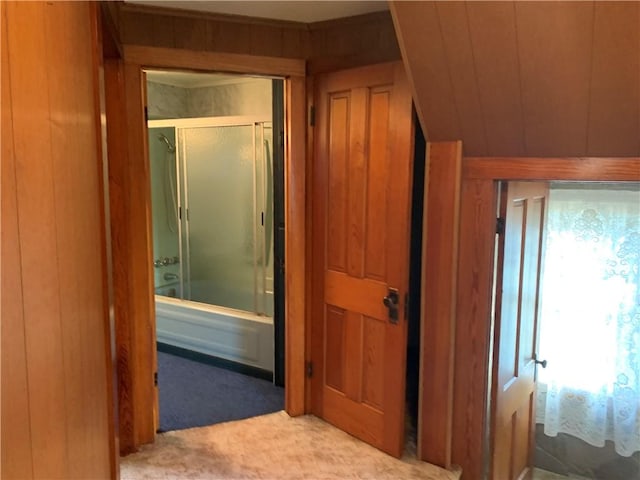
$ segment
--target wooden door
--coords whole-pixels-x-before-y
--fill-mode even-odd
[[[399,456],[403,450],[406,347],[405,297],[408,285],[411,176],[413,145],[412,100],[402,64],[392,63],[326,74],[317,78],[315,102],[317,111],[313,179],[313,250],[312,363],[312,412],[343,430],[392,455]],[[394,288],[398,312],[384,306],[383,299],[392,300]]]
[[[535,423],[535,383],[540,269],[545,211],[548,188],[547,183],[519,182],[510,182],[507,187],[506,202],[502,205],[507,214],[504,236],[500,242],[499,260],[502,265],[497,283],[494,369],[492,429],[493,444],[492,451],[491,478],[497,480],[530,479],[532,471]]]

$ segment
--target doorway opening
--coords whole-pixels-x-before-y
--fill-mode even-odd
[[[539,356],[548,363],[538,373],[536,393],[535,466],[560,478],[617,479],[637,478],[640,474],[640,323],[640,184],[551,183],[548,203],[542,271],[540,310]],[[547,478],[537,471],[534,478]]]
[[[638,183],[510,182],[502,187],[500,217],[507,220],[498,235],[498,264],[496,298],[491,436],[493,440],[491,466],[492,478],[515,478],[533,466],[533,472],[527,475],[536,480],[571,478],[598,479],[635,479],[640,472],[640,364],[637,357],[640,344],[640,191]]]
[[[201,426],[281,410],[284,405],[284,347],[283,343],[284,317],[283,265],[284,241],[283,163],[284,159],[284,110],[283,79],[275,78],[170,71],[148,70],[146,74],[148,146],[152,196],[153,258],[158,356],[159,427],[161,431]]]
[[[411,205],[411,226],[408,309],[407,347],[405,413],[405,445],[408,452],[416,453],[419,409],[421,323],[422,259],[424,202],[425,192],[426,141],[418,118],[414,113],[415,136],[414,143],[413,178]]]

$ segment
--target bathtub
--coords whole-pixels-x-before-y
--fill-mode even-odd
[[[156,333],[158,342],[198,352],[273,372],[274,354],[274,330],[272,317],[257,315],[248,312],[167,297],[176,291],[176,285],[166,285],[156,291],[155,301],[156,309]]]

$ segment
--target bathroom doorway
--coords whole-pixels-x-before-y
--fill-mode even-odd
[[[169,71],[147,70],[146,74],[148,146],[152,197],[153,263],[158,351],[159,430],[173,430],[244,418],[283,409],[284,329],[283,255],[284,251],[283,159],[284,121],[283,80],[276,78]]]

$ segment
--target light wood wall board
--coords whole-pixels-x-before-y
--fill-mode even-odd
[[[2,425],[0,445],[1,449],[0,476],[7,479],[27,479],[33,477],[29,394],[28,387],[21,263],[20,258],[20,242],[18,225],[15,162],[13,142],[11,87],[11,76],[8,52],[7,23],[7,3],[3,1],[0,5],[1,12],[2,46],[1,84],[2,160],[1,191],[2,195],[1,258],[2,263],[1,276],[1,306],[2,312],[1,335],[1,406],[0,421]]]
[[[586,154],[592,156],[604,156],[608,155],[623,156],[640,152],[640,116],[638,112],[640,101],[640,3],[631,1],[629,5],[616,2],[596,2],[595,6],[593,31],[594,41],[589,106],[588,142]],[[636,55],[627,56],[628,51],[635,51]]]
[[[461,138],[464,138],[466,148],[481,155],[486,154],[487,150],[487,140],[486,125],[480,99],[478,84],[478,76],[475,71],[475,59],[471,41],[467,11],[467,4],[463,2],[436,2],[437,15],[441,22],[447,28],[442,28],[443,52],[448,59],[449,73],[454,98],[456,105],[465,105],[465,111],[458,114]]]
[[[528,155],[550,156],[569,156],[586,151],[594,19],[594,2],[547,2],[542,9],[541,4],[529,2],[519,2],[515,4],[520,66],[521,92],[525,125],[525,146]]]
[[[68,447],[66,436],[65,375],[63,358],[56,235],[56,217],[53,181],[54,168],[51,156],[52,135],[48,107],[49,101],[48,90],[42,87],[42,81],[49,73],[45,57],[47,45],[45,34],[45,12],[42,4],[30,3],[23,9],[17,4],[7,5],[9,57],[11,77],[18,216],[23,280],[23,292],[31,292],[23,297],[27,368],[29,383],[34,477],[52,476],[65,478],[69,476]],[[61,441],[51,442],[50,434],[53,430],[59,432]],[[41,159],[36,168],[30,160],[35,158]],[[28,17],[31,27],[24,23]]]
[[[105,278],[102,200],[101,165],[98,155],[99,143],[95,121],[97,116],[94,80],[94,59],[90,41],[78,42],[77,37],[94,40],[89,8],[70,8],[66,3],[56,2],[47,6],[45,26],[46,38],[64,39],[62,45],[48,41],[46,55],[52,65],[86,65],[87,69],[62,68],[58,74],[48,76],[49,104],[53,148],[51,154],[54,167],[53,177],[57,243],[61,260],[71,254],[75,261],[59,261],[60,307],[65,378],[77,380],[65,384],[65,395],[67,414],[67,432],[70,451],[84,450],[85,454],[69,463],[69,475],[73,478],[80,478],[92,471],[93,465],[99,465],[107,461],[101,448],[105,439],[96,437],[94,432],[109,431],[108,416],[87,416],[87,412],[102,412],[110,397],[104,398],[106,385],[95,380],[101,377],[106,382],[108,344],[105,340],[105,318],[107,311],[105,304]],[[92,115],[87,115],[87,106],[94,110]]]
[[[14,146],[8,165],[14,167],[15,189],[8,217],[18,222],[11,245],[17,250],[19,264],[11,263],[22,291],[8,301],[17,336],[23,333],[23,359],[17,358],[16,374],[26,369],[26,392],[20,380],[7,391],[20,395],[2,406],[2,418],[23,415],[28,407],[28,420],[30,452],[25,451],[24,434],[3,444],[3,460],[10,457],[13,472],[36,478],[108,478],[116,473],[111,455],[113,438],[110,434],[107,354],[106,303],[104,279],[105,255],[101,224],[103,220],[96,124],[94,37],[92,29],[95,11],[89,3],[3,3],[4,28],[3,66],[9,74],[7,82],[3,74],[3,121],[8,117],[5,108],[10,108],[11,139],[7,139],[3,127],[3,143]],[[15,411],[7,411],[17,399],[26,403]]]
[[[640,8],[636,2],[530,2],[402,2],[391,2],[391,9],[405,64],[414,84],[414,97],[423,127],[429,141],[463,140],[466,154],[474,156],[632,156],[640,154],[640,38]],[[478,139],[481,130],[486,137],[486,150]]]
[[[435,2],[415,2],[406,1],[389,3],[403,60],[412,87],[414,100],[423,131],[428,141],[454,141],[462,139],[458,112],[455,107],[455,100],[442,35],[442,31]]]
[[[487,138],[487,152],[494,152],[502,149],[511,152],[515,155],[523,155],[525,151],[522,106],[520,95],[520,78],[518,64],[517,37],[514,4],[510,2],[468,2],[466,6],[475,65],[491,65],[491,68],[476,68],[479,97],[484,121],[484,128]],[[503,96],[510,99],[507,103],[494,100]],[[502,28],[494,28],[498,24]]]

